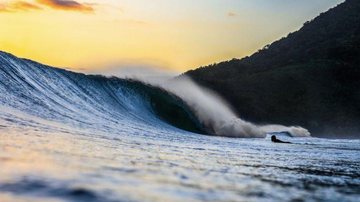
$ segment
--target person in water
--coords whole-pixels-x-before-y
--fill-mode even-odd
[[[278,139],[276,139],[278,138],[274,135],[271,136],[271,141],[275,143],[284,143],[291,144],[291,142],[288,142],[282,141]]]

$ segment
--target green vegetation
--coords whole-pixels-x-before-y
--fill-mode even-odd
[[[307,128],[316,136],[323,136],[360,137],[360,0],[348,0],[305,24],[299,31],[290,34],[285,38],[268,45],[251,56],[240,60],[235,59],[184,73],[192,78],[199,84],[214,90],[227,99],[241,117],[259,123],[277,123],[287,125],[300,125]]]

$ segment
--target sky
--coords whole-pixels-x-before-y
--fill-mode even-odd
[[[180,72],[206,65],[235,58],[241,58],[249,55],[266,45],[300,28],[302,24],[345,0],[0,0],[0,50],[50,65],[85,72],[99,72],[117,68],[152,67]]]

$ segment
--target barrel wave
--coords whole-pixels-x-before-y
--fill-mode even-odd
[[[274,125],[259,126],[238,118],[231,110],[224,101],[213,93],[203,89],[186,79],[173,79],[165,84],[153,83],[131,79],[110,78],[96,75],[86,75],[44,65],[30,60],[17,58],[9,53],[0,52],[0,73],[1,113],[4,118],[14,124],[36,125],[36,127],[46,128],[50,126],[61,130],[67,128],[73,131],[81,131],[102,132],[110,134],[116,134],[120,132],[147,131],[163,131],[171,133],[185,131],[192,133],[232,137],[265,137],[267,132],[278,132],[287,131],[294,136],[309,136],[309,131],[300,127],[289,127]]]

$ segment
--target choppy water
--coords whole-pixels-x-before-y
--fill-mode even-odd
[[[358,201],[360,197],[360,140],[332,140],[307,137],[303,138],[280,137],[295,144],[274,144],[268,138],[250,138],[242,139],[207,136],[192,132],[205,132],[203,122],[195,118],[188,106],[182,101],[168,93],[150,86],[137,82],[83,75],[49,67],[0,52],[0,201],[125,201],[333,201]],[[256,128],[253,124],[242,121],[237,125],[227,127],[225,131],[242,131],[251,136]],[[220,128],[222,121],[214,121],[217,125],[214,130]],[[293,131],[303,131],[295,127]]]
[[[0,130],[0,201],[196,201],[287,201],[291,200],[322,201],[358,201],[360,196],[360,141],[348,140],[329,140],[313,138],[290,138],[295,144],[274,144],[268,139],[236,139],[176,133],[172,134],[152,134],[147,131],[138,132],[136,135],[122,134],[118,137],[110,137],[105,134],[76,134],[43,132],[5,127]]]

